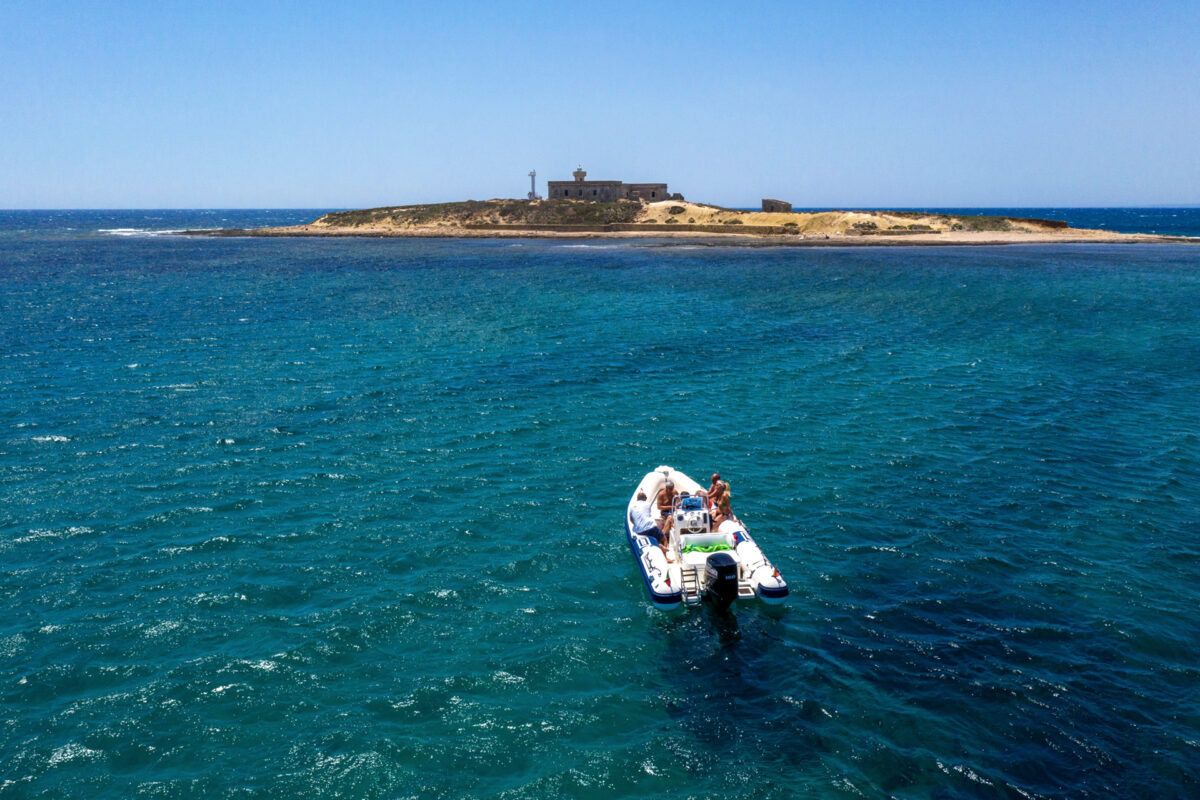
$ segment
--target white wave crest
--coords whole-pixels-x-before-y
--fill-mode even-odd
[[[54,766],[58,764],[71,761],[82,758],[93,758],[100,755],[100,751],[91,749],[76,743],[70,743],[56,749],[52,752],[48,762],[49,766]]]
[[[170,230],[138,228],[116,228],[112,229],[98,229],[96,232],[112,236],[131,237],[153,237],[163,235],[176,234],[182,232],[179,230]]]

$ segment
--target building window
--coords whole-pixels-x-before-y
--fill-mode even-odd
[[[583,190],[581,189],[582,190],[578,190],[578,196],[580,196],[580,198],[583,194]]]
[[[593,196],[597,195],[597,190],[595,189],[592,190]]]
[[[652,191],[651,194],[651,198],[656,197],[656,192]]]

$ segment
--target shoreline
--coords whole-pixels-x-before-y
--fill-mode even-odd
[[[681,242],[718,246],[857,247],[953,246],[1025,244],[1154,243],[1199,244],[1200,238],[1075,228],[1060,220],[910,211],[749,211],[680,200],[649,202],[625,200],[606,202],[569,199],[541,200],[492,199],[378,208],[328,213],[311,222],[279,227],[177,231],[177,235],[220,237],[416,238],[591,240]]]
[[[327,238],[422,239],[540,239],[645,242],[650,245],[665,246],[688,244],[708,246],[781,247],[916,247],[939,246],[989,246],[1030,244],[1200,244],[1200,238],[1154,234],[1132,234],[1080,229],[1031,232],[971,231],[917,232],[900,235],[883,233],[873,234],[783,235],[675,230],[633,231],[576,230],[570,231],[522,226],[507,230],[494,227],[484,229],[431,227],[401,229],[378,227],[335,228],[309,225],[275,228],[241,229],[209,229],[174,231],[171,235],[207,238]]]

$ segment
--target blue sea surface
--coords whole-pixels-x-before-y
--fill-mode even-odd
[[[604,241],[217,239],[155,235],[156,230],[300,223],[319,211],[219,212],[0,212],[0,798],[254,797],[587,798],[1104,798],[1200,797],[1200,248],[1188,245],[1075,245],[909,248],[732,248]],[[651,609],[623,536],[622,513],[635,482],[662,463],[699,477],[717,469],[732,484],[733,505],[792,587],[785,605],[662,613]]]

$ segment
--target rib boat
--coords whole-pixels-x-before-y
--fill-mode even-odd
[[[628,542],[652,603],[659,609],[697,606],[707,600],[722,608],[736,601],[756,598],[768,604],[781,604],[788,594],[787,584],[750,535],[744,523],[735,516],[715,527],[705,490],[687,475],[668,466],[660,466],[642,479],[632,494],[627,508],[625,527]],[[634,532],[632,511],[639,492],[646,493],[656,523],[662,529],[668,513],[673,519],[665,553],[653,536]],[[669,512],[660,512],[656,500],[669,479],[673,482],[677,494]]]

